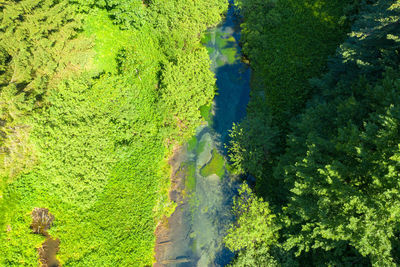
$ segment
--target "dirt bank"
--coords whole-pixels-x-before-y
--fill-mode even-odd
[[[169,161],[172,170],[170,180],[171,178],[171,187],[169,193],[169,197],[171,201],[175,202],[177,206],[173,214],[168,218],[164,217],[162,221],[157,226],[155,232],[156,237],[155,254],[155,258],[156,262],[152,265],[155,267],[167,266],[171,264],[187,262],[190,260],[184,258],[178,259],[170,259],[167,257],[169,249],[171,249],[177,241],[182,239],[181,235],[186,235],[189,233],[185,229],[185,225],[182,220],[183,216],[183,211],[182,206],[187,204],[184,198],[184,194],[186,174],[185,167],[181,165],[186,159],[186,146],[175,149]],[[175,227],[168,227],[172,225]]]

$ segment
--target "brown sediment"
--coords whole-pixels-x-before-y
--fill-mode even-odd
[[[56,256],[59,250],[60,241],[57,237],[57,239],[52,239],[49,235],[43,244],[38,248],[39,260],[42,267],[57,267],[61,266],[61,265]]]
[[[59,250],[60,241],[58,238],[53,240],[48,231],[52,226],[54,219],[54,215],[51,214],[47,208],[34,208],[31,214],[32,219],[31,228],[34,234],[40,234],[46,237],[46,240],[42,244],[42,246],[37,249],[39,256],[39,262],[40,266],[45,267],[57,267],[61,266],[61,265],[56,256]]]
[[[185,234],[183,222],[182,224],[183,212],[182,205],[186,205],[184,197],[186,170],[182,163],[185,162],[187,149],[185,146],[174,148],[172,156],[168,159],[172,170],[170,178],[171,182],[171,187],[169,191],[169,199],[178,205],[172,215],[168,218],[164,217],[158,224],[155,231],[156,240],[155,249],[155,262],[152,266],[157,267],[166,266],[170,264],[188,262],[191,260],[185,258],[181,259],[172,259],[168,258],[168,251],[173,247],[175,242],[181,239],[180,235]]]

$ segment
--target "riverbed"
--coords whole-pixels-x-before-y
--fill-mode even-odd
[[[202,111],[206,122],[197,129],[197,133],[186,145],[181,148],[172,159],[171,165],[173,170],[172,185],[170,196],[177,204],[176,210],[165,224],[163,230],[158,229],[156,252],[156,266],[226,266],[232,259],[234,254],[224,247],[223,239],[229,226],[234,219],[231,211],[234,197],[237,193],[237,188],[240,182],[238,177],[230,174],[225,145],[229,142],[229,131],[234,123],[238,122],[245,116],[250,90],[250,68],[241,61],[241,49],[239,45],[240,33],[239,21],[232,2],[223,22],[215,28],[209,30],[203,40],[211,59],[211,69],[215,73],[217,89],[217,94],[211,107],[205,107]]]

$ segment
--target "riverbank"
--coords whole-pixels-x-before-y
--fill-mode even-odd
[[[168,264],[186,262],[185,259],[178,260],[168,259],[168,252],[172,246],[176,245],[176,240],[180,240],[180,236],[185,232],[180,230],[185,226],[182,223],[183,212],[182,205],[187,205],[184,195],[186,177],[187,169],[182,168],[182,164],[186,159],[187,146],[179,146],[174,149],[168,162],[171,168],[171,173],[170,177],[171,185],[169,192],[169,199],[177,205],[174,211],[170,217],[164,217],[158,224],[155,231],[156,243],[154,250],[155,256],[155,262],[153,266],[158,267],[165,266]],[[170,225],[182,226],[180,227],[170,227]]]

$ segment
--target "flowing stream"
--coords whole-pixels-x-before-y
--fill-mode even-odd
[[[223,239],[230,224],[233,220],[232,209],[232,199],[237,194],[238,178],[229,174],[229,168],[226,158],[226,150],[224,146],[229,140],[229,131],[232,127],[233,123],[238,122],[245,116],[246,106],[249,100],[250,86],[249,88],[250,72],[249,67],[241,62],[241,50],[239,46],[240,32],[239,22],[232,2],[225,19],[218,27],[209,30],[204,41],[210,56],[212,63],[211,67],[216,76],[218,90],[206,124],[198,128],[197,133],[181,153],[177,176],[181,172],[184,182],[180,191],[181,197],[176,210],[169,220],[169,233],[165,241],[159,241],[158,244],[169,244],[158,253],[156,266],[224,266],[228,264],[234,255],[223,244]]]

